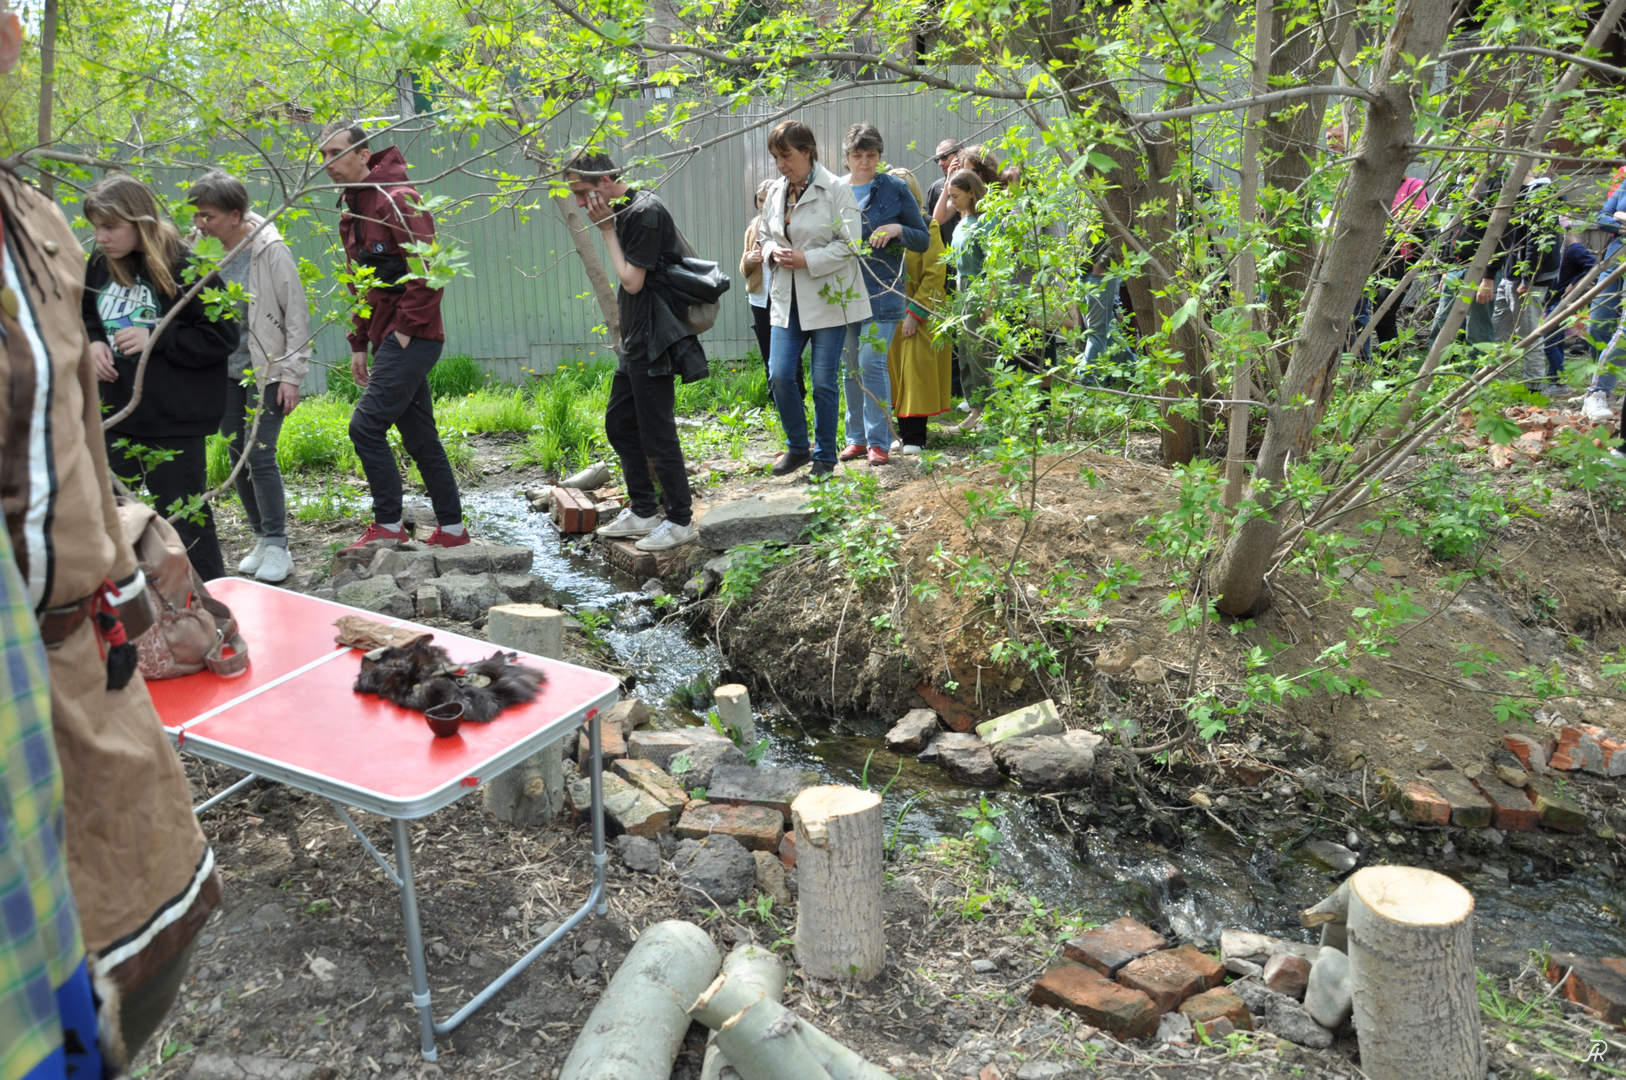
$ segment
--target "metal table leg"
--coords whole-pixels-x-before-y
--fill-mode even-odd
[[[435,1022],[432,1015],[406,819],[392,818],[396,855],[396,879],[400,889],[411,980],[413,1006],[418,1010],[423,1059],[435,1062],[438,1052],[434,1037],[452,1032],[533,962],[591,914],[606,914],[605,885],[607,865],[601,772],[602,748],[599,712],[596,708],[588,718],[590,746],[590,816],[592,829],[594,875],[593,888],[583,904],[558,927],[442,1023]]]
[[[259,779],[258,774],[250,773],[227,788],[194,807],[195,816],[199,815],[241,789]]]

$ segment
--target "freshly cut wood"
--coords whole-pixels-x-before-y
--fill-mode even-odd
[[[553,744],[486,782],[481,793],[485,809],[503,823],[525,826],[554,824],[562,811],[566,794],[561,747]],[[536,604],[507,604],[488,608],[487,638],[496,644],[556,660],[563,656],[564,613]]]
[[[763,996],[775,1002],[781,1001],[785,986],[786,970],[783,962],[777,954],[750,944],[740,944],[724,958],[721,974],[694,1007],[695,1011],[702,1008],[701,1002],[710,1002],[713,996],[712,991],[727,985],[729,990],[719,1008],[726,1008],[726,1003],[737,994],[742,995],[748,1004]],[[725,1080],[727,1062],[716,1043],[715,1030],[732,1013],[724,1013],[712,1024],[702,1065],[701,1080]]]
[[[559,1074],[559,1080],[667,1080],[689,1025],[688,1006],[716,974],[720,957],[707,932],[691,923],[672,919],[647,928],[630,950],[588,1018]]]
[[[1373,1080],[1482,1080],[1487,1068],[1477,999],[1473,950],[1473,896],[1449,877],[1425,869],[1398,865],[1363,868],[1348,879],[1348,953],[1362,1071]]]
[[[880,973],[886,960],[882,900],[883,874],[883,826],[880,795],[852,787],[831,785],[809,788],[791,803],[797,859],[798,903],[795,954],[806,975],[816,978],[848,978],[864,981]]]
[[[748,748],[756,743],[757,736],[748,689],[741,684],[726,684],[715,688],[714,699],[718,716],[726,731],[731,728],[740,731],[739,744]]]
[[[773,1054],[808,1054],[823,1073],[796,1072],[798,1076],[827,1076],[831,1080],[895,1080],[892,1076],[819,1029],[799,1019],[776,1000],[752,986],[748,978],[736,979],[721,975],[692,1006],[691,1015],[717,1032],[717,1047],[727,1062],[723,1077],[732,1069],[743,1080],[777,1080],[792,1075]],[[809,1058],[798,1059],[797,1069],[806,1069]],[[795,1031],[794,1039],[787,1032]]]

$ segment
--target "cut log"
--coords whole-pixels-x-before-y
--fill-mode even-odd
[[[672,919],[649,927],[632,947],[589,1016],[559,1074],[559,1080],[668,1080],[689,1024],[687,1007],[712,979],[720,965],[718,951],[705,931],[690,923]]]
[[[482,798],[485,809],[500,821],[511,825],[536,826],[554,824],[563,809],[566,791],[561,747],[553,744],[507,770],[483,785]],[[488,608],[487,639],[495,644],[556,660],[563,656],[564,613],[535,604],[505,604]]]
[[[1374,1080],[1480,1080],[1486,1073],[1473,955],[1473,896],[1445,875],[1415,867],[1383,866],[1360,869],[1348,881],[1348,951],[1362,1071]]]
[[[748,749],[758,741],[749,694],[745,686],[738,684],[726,684],[715,688],[714,697],[718,717],[726,731],[732,728],[739,731],[738,745]]]
[[[883,875],[883,824],[879,794],[846,786],[820,786],[803,791],[792,803],[799,894],[794,952],[808,977],[868,980],[880,972],[886,960],[882,899]]]
[[[730,1051],[737,1040],[757,1039],[753,1046],[779,1046],[788,1051],[806,1051],[831,1080],[895,1080],[892,1076],[819,1029],[799,1019],[776,1000],[752,987],[748,979],[736,979],[721,975],[692,1006],[691,1016],[718,1033],[718,1049],[728,1063],[724,1068],[736,1072],[742,1080],[777,1080],[786,1073],[775,1071],[776,1061],[766,1061],[766,1072],[747,1071],[764,1067],[760,1060],[760,1051],[747,1044],[738,1063]],[[758,1033],[783,1031],[793,1025],[800,1041],[772,1042],[778,1035],[758,1039]]]
[[[608,484],[611,478],[611,471],[606,463],[596,462],[560,481],[560,486],[580,490],[593,490]]]
[[[799,1017],[765,998],[758,998],[758,1004],[729,1018],[716,1031],[719,1047],[742,1080],[833,1080],[813,1055],[802,1036],[802,1023]]]
[[[735,947],[723,961],[722,972],[711,988],[717,988],[726,983],[734,993],[743,991],[749,1003],[761,997],[777,1002],[781,1001],[785,987],[786,971],[783,962],[777,954],[750,944],[742,944]],[[709,1035],[701,1072],[701,1080],[723,1080],[726,1061],[716,1043],[715,1033],[713,1029]],[[701,1000],[710,1001],[704,994]],[[697,1001],[695,1008],[701,1007]]]

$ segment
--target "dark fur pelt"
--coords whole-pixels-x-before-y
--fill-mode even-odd
[[[354,688],[355,692],[372,693],[403,707],[420,712],[454,700],[464,705],[464,720],[489,722],[506,706],[532,701],[546,676],[541,671],[517,663],[516,653],[498,651],[488,658],[466,667],[451,661],[446,651],[423,640],[405,648],[389,647],[365,653]]]

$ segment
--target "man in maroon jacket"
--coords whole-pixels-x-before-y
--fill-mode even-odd
[[[408,183],[406,162],[396,147],[370,152],[365,131],[359,125],[341,121],[324,129],[319,143],[325,170],[334,182],[346,185],[341,194],[340,235],[349,261],[374,269],[374,283],[367,291],[368,316],[356,315],[350,337],[352,375],[364,392],[353,413],[348,431],[371,489],[374,520],[351,548],[381,540],[410,538],[402,523],[402,477],[386,439],[392,424],[401,434],[403,445],[420,470],[438,522],[428,544],[450,547],[468,543],[457,484],[435,424],[427,374],[439,358],[445,342],[440,310],[442,292],[410,272],[407,244],[434,242],[434,218],[421,207],[419,193]],[[374,355],[370,373],[366,359],[369,345]]]

